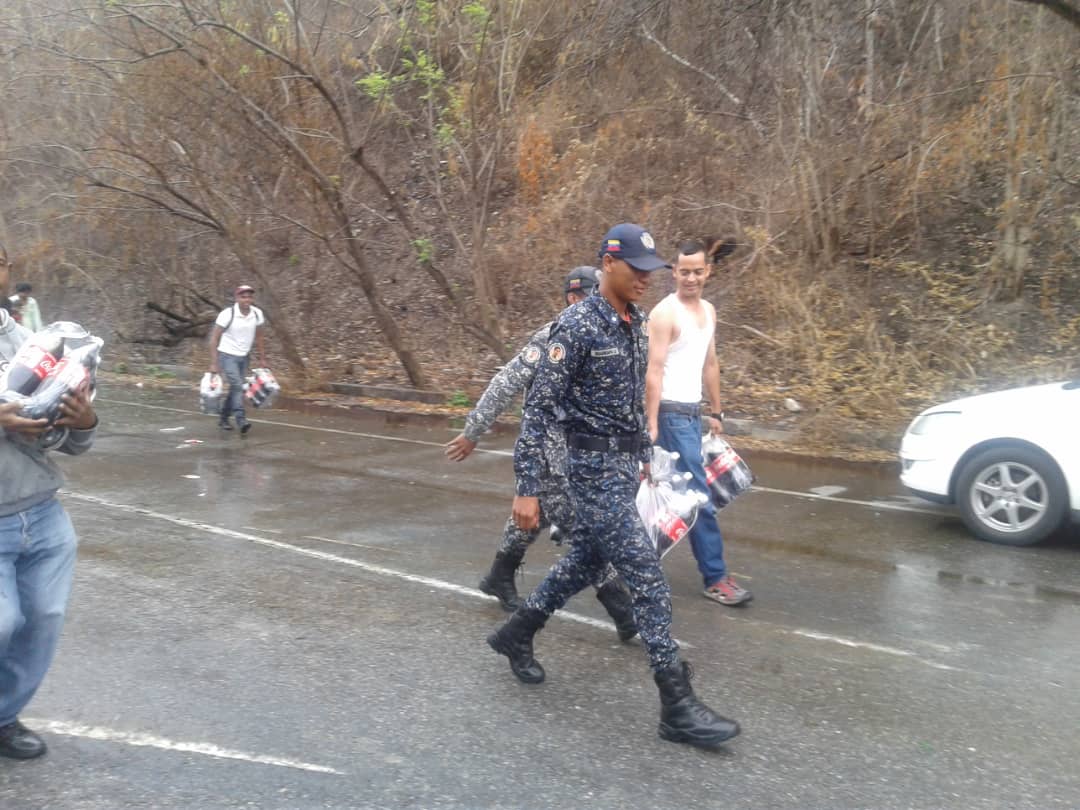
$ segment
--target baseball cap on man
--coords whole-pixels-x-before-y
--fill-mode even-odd
[[[609,255],[627,262],[635,269],[643,271],[653,271],[670,266],[657,256],[653,237],[647,230],[638,225],[630,223],[622,223],[611,228],[604,238],[598,256]]]
[[[580,266],[575,268],[567,275],[564,286],[564,294],[568,294],[572,292],[578,292],[588,296],[599,283],[597,268],[590,266]]]
[[[238,295],[245,292],[249,292],[254,293],[255,291],[253,287],[249,285],[243,284],[235,287],[234,295]]]

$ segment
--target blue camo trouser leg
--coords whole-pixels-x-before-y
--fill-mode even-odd
[[[542,530],[553,525],[560,527],[567,537],[571,536],[574,514],[567,491],[568,483],[564,477],[551,480],[551,486],[546,486],[540,497],[540,521],[537,529],[525,531],[517,528],[511,516],[505,524],[503,537],[499,547],[499,552],[516,556],[516,553],[524,554],[526,549],[534,542]],[[616,579],[617,573],[612,565],[608,564],[603,567],[591,584],[598,589],[609,581]]]
[[[525,550],[534,542],[545,525],[543,521],[543,510],[541,510],[541,525],[536,529],[527,531],[518,529],[514,523],[512,516],[507,519],[498,552],[515,556],[519,553],[524,554]]]
[[[658,445],[669,451],[676,451],[681,455],[675,465],[683,472],[690,472],[693,477],[692,488],[708,495],[709,489],[705,474],[702,452],[702,434],[700,418],[678,413],[661,411],[659,418]],[[727,573],[722,535],[718,523],[716,509],[712,502],[706,502],[699,511],[698,517],[689,533],[691,547],[706,588],[710,587],[724,578]]]
[[[570,490],[576,517],[570,550],[551,570],[525,604],[548,615],[563,606],[570,597],[595,580],[609,562],[623,579],[633,598],[634,616],[652,668],[657,671],[673,666],[678,662],[678,647],[670,635],[671,611],[670,591],[655,550],[638,516],[635,501],[638,480],[636,459],[630,454],[571,450],[569,467]]]

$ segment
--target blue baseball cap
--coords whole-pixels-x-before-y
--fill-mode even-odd
[[[572,292],[582,293],[584,295],[589,295],[599,283],[599,270],[591,266],[580,266],[573,269],[566,278],[564,285],[564,294],[568,294]]]
[[[670,266],[657,256],[653,237],[647,230],[638,225],[630,223],[622,223],[611,228],[604,238],[598,256],[610,255],[618,259],[625,261],[635,269],[642,271],[653,271]]]

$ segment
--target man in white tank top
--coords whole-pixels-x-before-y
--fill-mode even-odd
[[[702,417],[701,408],[703,385],[711,406],[706,418],[710,434],[723,433],[718,361],[715,346],[715,309],[701,297],[710,272],[709,247],[699,241],[683,244],[673,270],[676,292],[663,299],[650,313],[648,370],[646,381],[646,415],[652,441],[670,452],[679,452],[678,468],[692,474],[694,488],[708,494],[702,455]],[[705,585],[704,596],[727,606],[744,604],[752,598],[750,592],[740,586],[728,572],[723,554],[723,542],[714,507],[710,503],[702,508],[690,534],[691,546]]]

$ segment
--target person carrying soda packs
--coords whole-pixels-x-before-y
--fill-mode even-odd
[[[671,593],[654,546],[646,532],[635,503],[641,463],[648,477],[651,448],[643,406],[648,339],[645,313],[634,304],[645,294],[651,273],[667,265],[657,256],[653,237],[641,226],[625,223],[610,229],[601,244],[602,275],[598,293],[565,310],[556,320],[527,396],[514,456],[516,491],[512,512],[516,527],[527,532],[540,524],[544,439],[555,424],[565,431],[568,450],[567,474],[574,517],[568,550],[507,622],[487,638],[488,646],[509,659],[511,671],[522,683],[537,684],[545,679],[544,669],[534,657],[533,640],[550,616],[574,594],[591,584],[605,564],[613,564],[632,594],[635,620],[661,697],[659,733],[663,739],[711,749],[740,733],[738,723],[720,716],[698,699],[690,683],[691,672],[671,634]]]
[[[723,431],[718,362],[715,347],[715,309],[701,297],[710,272],[710,261],[731,250],[733,245],[710,239],[711,244],[688,242],[683,244],[673,270],[676,291],[659,302],[650,313],[650,335],[646,405],[650,437],[667,451],[679,453],[678,468],[692,474],[694,488],[708,495],[709,489],[702,453],[702,381],[712,408],[706,418],[710,434],[719,436]],[[736,582],[727,569],[715,505],[704,505],[689,533],[691,547],[704,581],[704,596],[721,604],[732,606],[744,604],[752,600],[752,594]]]
[[[537,538],[542,529],[554,525],[565,533],[572,525],[573,515],[565,472],[566,458],[565,435],[559,426],[553,425],[544,439],[539,523],[535,528],[524,530],[518,528],[511,517],[506,522],[501,543],[489,571],[478,586],[481,591],[497,598],[506,610],[512,611],[521,606],[513,578],[528,548]],[[491,428],[498,416],[532,383],[538,363],[546,350],[552,321],[535,332],[520,352],[493,377],[474,409],[467,415],[464,431],[446,445],[445,453],[452,461],[462,461],[472,453],[481,435]],[[619,582],[614,568],[608,565],[599,573],[594,585],[597,597],[613,620],[621,640],[627,641],[637,633],[629,595]],[[598,269],[588,266],[574,268],[567,276],[564,286],[565,303],[569,306],[584,300],[594,291],[598,283]]]
[[[217,316],[210,338],[210,373],[223,373],[229,384],[229,391],[221,410],[219,427],[224,430],[233,430],[228,418],[233,415],[237,426],[244,435],[251,429],[251,424],[246,418],[244,408],[244,384],[249,364],[249,359],[253,346],[257,349],[258,365],[262,366],[265,355],[263,331],[265,320],[262,310],[253,305],[255,292],[252,286],[242,284],[236,288],[234,293],[235,303]]]
[[[16,759],[32,759],[46,753],[46,742],[19,721],[19,714],[31,700],[49,670],[60,636],[74,571],[77,539],[71,523],[56,494],[64,479],[51,454],[38,441],[50,428],[46,419],[30,419],[20,416],[21,403],[15,401],[0,403],[0,610],[0,756]],[[69,430],[57,450],[74,456],[88,450],[92,445],[98,420],[85,387],[62,396],[55,425]],[[32,332],[15,322],[5,310],[0,310],[0,359],[5,369]],[[0,245],[0,294],[6,294],[9,277],[8,257]]]

